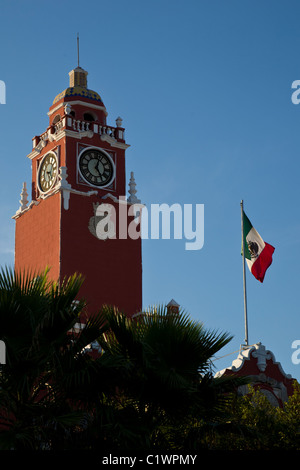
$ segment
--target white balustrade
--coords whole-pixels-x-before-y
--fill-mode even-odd
[[[115,128],[108,126],[99,126],[99,135],[103,135],[105,134],[111,136],[113,138],[115,138]]]
[[[72,126],[74,130],[79,132],[88,131],[89,129],[90,122],[82,121],[74,119],[72,119],[71,124],[71,128]],[[70,122],[68,119],[68,123]]]
[[[103,135],[107,135],[115,139],[124,139],[124,130],[117,127],[117,128],[109,126],[102,126],[95,122],[78,120],[70,116],[66,116],[68,117],[64,117],[54,125],[54,135],[60,132],[63,128],[67,127],[72,129],[77,132],[83,132],[91,130],[100,136]],[[33,139],[33,148],[37,146],[39,142],[41,146],[49,139],[49,132],[47,131],[38,138]],[[50,138],[51,141],[51,135]]]

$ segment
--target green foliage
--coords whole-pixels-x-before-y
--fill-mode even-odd
[[[91,319],[79,335],[75,332],[74,326],[80,319],[80,315],[85,303],[76,299],[83,279],[76,275],[64,280],[60,285],[47,280],[47,271],[40,275],[30,276],[25,274],[20,275],[8,270],[0,272],[0,338],[6,344],[6,364],[1,366],[0,379],[0,449],[17,449],[66,448],[72,444],[71,435],[77,435],[82,423],[86,418],[90,406],[94,408],[96,396],[93,389],[87,388],[93,384],[102,385],[97,387],[97,393],[101,394],[110,390],[106,382],[112,374],[116,374],[119,367],[117,357],[112,365],[107,357],[101,356],[95,362],[86,352],[86,348],[101,332],[100,319]]]
[[[299,450],[300,385],[295,385],[295,393],[283,409],[272,407],[263,395],[250,387],[248,396],[238,397],[236,391],[239,385],[247,383],[247,379],[230,377],[214,378],[211,368],[211,360],[231,339],[230,335],[207,330],[202,323],[193,321],[186,313],[170,314],[165,307],[156,308],[131,319],[114,309],[104,305],[79,331],[74,326],[81,321],[85,306],[85,302],[77,300],[82,280],[77,274],[59,283],[48,282],[48,271],[38,275],[20,275],[4,269],[0,273],[0,339],[6,344],[6,364],[0,368],[0,449],[47,449],[56,450],[79,449],[163,450],[174,451],[210,449],[242,450],[283,448]],[[96,340],[101,349],[95,358],[91,353],[90,345]]]
[[[105,315],[108,332],[104,337],[99,339],[106,356],[114,357],[120,355],[127,361],[127,372],[118,386],[122,393],[122,400],[118,403],[121,410],[131,411],[131,420],[135,421],[138,432],[128,445],[136,449],[136,441],[140,442],[143,449],[152,447],[159,448],[170,448],[180,444],[174,437],[175,433],[178,437],[180,428],[185,433],[183,424],[189,422],[195,414],[202,417],[215,417],[226,401],[224,391],[236,387],[236,381],[226,379],[218,380],[213,378],[210,368],[210,358],[230,341],[231,337],[225,334],[207,331],[201,323],[194,322],[185,313],[169,314],[165,307],[160,307],[149,312],[145,312],[134,319],[130,319],[118,312],[108,310]]]
[[[228,413],[226,420],[220,420],[217,426],[208,430],[202,438],[201,442],[207,448],[217,450],[300,450],[300,442],[299,438],[300,424],[300,416],[299,412],[300,402],[300,391],[299,384],[295,381],[294,388],[294,393],[285,404],[284,408],[277,407],[271,404],[261,390],[257,389],[248,384],[248,393],[242,396],[232,395],[232,399],[228,404]]]

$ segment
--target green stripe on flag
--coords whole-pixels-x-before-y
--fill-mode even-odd
[[[250,221],[244,212],[243,210],[243,230],[245,253],[245,258],[252,260],[251,259],[251,253],[250,253],[246,239],[247,234],[249,233],[252,228],[252,225]]]

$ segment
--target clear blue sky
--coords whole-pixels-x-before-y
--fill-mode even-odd
[[[77,63],[76,34],[80,33],[80,65],[88,71],[88,87],[99,92],[108,110],[108,122],[114,126],[117,115],[122,117],[130,147],[127,151],[127,182],[131,171],[135,172],[138,195],[147,206],[156,203],[205,204],[205,245],[200,251],[185,251],[184,240],[145,240],[143,244],[143,306],[167,303],[172,297],[195,319],[203,322],[207,328],[230,332],[235,338],[219,355],[233,354],[216,362],[216,370],[230,365],[244,339],[244,325],[240,219],[240,200],[244,199],[246,213],[262,237],[276,248],[273,262],[262,285],[247,271],[249,343],[261,342],[273,352],[285,371],[300,380],[300,366],[292,363],[292,341],[300,339],[299,290],[299,254],[300,248],[299,189],[300,106],[291,103],[292,82],[300,78],[300,5],[298,1],[250,0],[216,0],[212,2],[202,0],[102,1],[65,1],[57,3],[42,1],[0,1],[1,24],[0,33],[0,80],[4,80],[7,88],[6,105],[0,105],[1,196],[0,201],[0,265],[14,265],[14,221],[10,218],[18,210],[22,181],[31,182],[30,161],[25,157],[31,150],[31,139],[44,131],[48,123],[47,113],[54,97],[68,86],[68,73]]]

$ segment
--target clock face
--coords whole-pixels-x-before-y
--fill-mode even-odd
[[[44,158],[40,166],[39,170],[38,181],[39,187],[42,192],[47,192],[53,187],[57,177],[58,169],[57,159],[54,153],[48,153]]]
[[[106,186],[111,183],[114,177],[114,166],[112,160],[103,152],[97,149],[89,149],[82,153],[79,160],[79,166],[82,177],[89,183],[95,186],[99,187]]]

